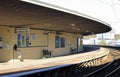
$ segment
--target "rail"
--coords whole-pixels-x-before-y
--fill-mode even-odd
[[[120,59],[119,61],[120,58],[120,54],[118,50],[118,52],[112,49],[111,50],[111,54],[113,55],[114,59],[114,60],[105,66],[95,71],[93,71],[93,72],[83,76],[84,77],[97,77],[95,76],[100,77],[108,77],[118,70],[120,69]],[[117,58],[116,57],[119,56],[119,59]],[[117,56],[116,55],[117,53]]]

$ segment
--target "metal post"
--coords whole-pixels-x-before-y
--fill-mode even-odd
[[[14,48],[13,50],[13,63],[14,61]]]

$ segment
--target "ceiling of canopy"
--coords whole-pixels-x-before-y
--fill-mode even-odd
[[[0,2],[0,26],[6,26],[23,27],[28,27],[36,29],[45,30],[55,31],[62,32],[74,33],[83,35],[87,35],[100,33],[107,32],[111,30],[111,26],[110,28],[109,24],[103,23],[100,21],[96,20],[92,18],[90,18],[90,19],[83,16],[76,15],[71,13],[64,12],[60,10],[58,10],[51,8],[37,5],[25,2],[18,0],[3,0],[1,1]]]

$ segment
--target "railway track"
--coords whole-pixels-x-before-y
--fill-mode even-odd
[[[110,65],[104,68],[99,70],[99,69],[95,71],[93,73],[89,73],[89,74],[83,76],[83,77],[120,77],[119,75],[117,75],[118,74],[118,70],[120,72],[119,70],[120,70],[120,50],[114,48],[108,48],[110,50],[110,53],[113,56],[114,60]],[[117,75],[117,76],[116,76]]]
[[[120,77],[120,66],[118,62],[117,66],[118,64],[118,68],[115,68],[117,69],[107,75],[105,76],[108,77]],[[120,48],[118,48],[117,51],[115,50],[112,51],[115,52],[113,55],[116,55],[115,59],[118,60],[120,59],[120,55],[119,57],[120,53]],[[114,54],[116,53],[117,53],[118,54]]]

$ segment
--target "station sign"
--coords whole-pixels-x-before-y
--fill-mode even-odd
[[[27,27],[15,27],[15,33],[22,32],[30,33],[29,32],[29,28]]]

